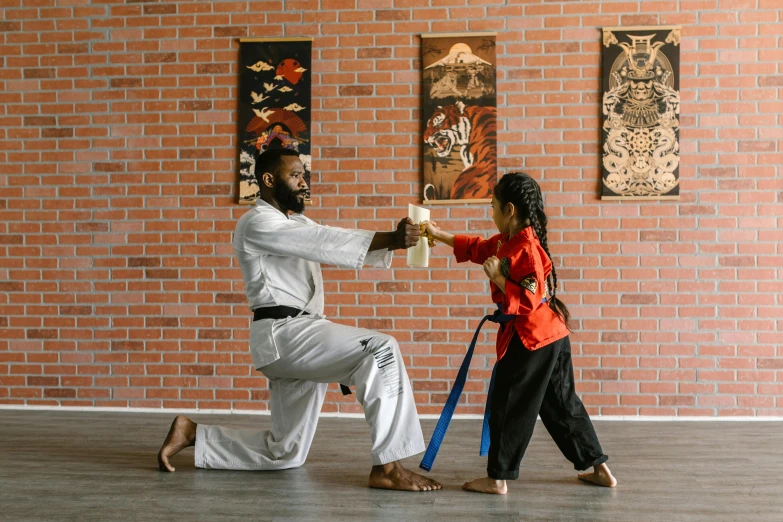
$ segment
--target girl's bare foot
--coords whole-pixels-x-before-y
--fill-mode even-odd
[[[584,481],[611,488],[617,486],[617,481],[613,476],[605,463],[593,467],[593,472],[580,474],[578,476],[579,479]]]
[[[505,480],[495,480],[488,477],[484,477],[463,484],[462,488],[467,491],[471,491],[490,494],[506,495],[507,491],[507,484]]]
[[[443,486],[436,481],[405,469],[398,461],[382,465],[373,466],[369,479],[369,486],[373,488],[388,489],[408,491],[425,491],[440,490]]]
[[[182,449],[186,447],[195,445],[196,433],[197,424],[186,417],[180,415],[175,418],[172,424],[169,432],[157,456],[160,471],[174,472],[175,468],[169,463],[169,458],[176,454]]]

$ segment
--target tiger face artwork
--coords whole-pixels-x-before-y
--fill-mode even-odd
[[[468,144],[468,140],[471,127],[468,118],[464,116],[457,105],[450,105],[438,108],[428,122],[427,128],[424,133],[424,141],[435,150],[436,155],[440,157],[446,157],[450,155],[454,146],[458,145],[464,148]],[[464,103],[462,107],[464,110]]]
[[[497,174],[496,138],[497,132],[496,108],[468,106],[461,102],[455,104],[437,108],[428,122],[423,137],[424,142],[432,148],[437,157],[449,157],[455,147],[460,147],[459,153],[464,167],[451,188],[450,199],[489,199],[496,182]]]

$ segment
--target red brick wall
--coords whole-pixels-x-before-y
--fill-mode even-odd
[[[314,42],[314,218],[332,225],[388,230],[420,192],[420,94],[419,33],[497,30],[501,170],[523,168],[542,180],[551,221],[550,243],[562,285],[561,295],[578,321],[573,338],[578,387],[591,412],[607,415],[780,415],[783,410],[783,184],[780,174],[783,143],[783,26],[780,0],[565,1],[419,0],[223,1],[2,0],[0,26],[0,404],[267,409],[265,378],[252,370],[247,346],[249,318],[230,242],[235,221],[247,208],[235,205],[237,37],[313,36]],[[599,202],[600,26],[682,24],[681,200],[677,202]],[[478,318],[490,304],[481,267],[458,265],[438,246],[430,270],[408,269],[399,254],[392,270],[325,270],[328,314],[344,322],[392,333],[402,343],[421,412],[438,412]],[[432,215],[448,230],[486,234],[493,229],[487,206],[435,208]],[[467,413],[481,412],[493,350],[487,333],[467,389]],[[353,398],[343,399],[333,387],[324,410],[358,412]]]

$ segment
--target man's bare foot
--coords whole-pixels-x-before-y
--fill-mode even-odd
[[[613,476],[605,463],[593,467],[593,472],[580,474],[578,476],[579,479],[584,481],[611,488],[617,486],[617,481]]]
[[[408,491],[423,491],[440,490],[443,486],[436,481],[405,469],[398,461],[382,465],[373,466],[369,479],[369,487],[374,488],[399,490]]]
[[[507,491],[507,484],[505,480],[496,480],[488,477],[484,477],[469,482],[465,482],[462,487],[464,490],[490,494],[506,495]]]
[[[172,424],[169,432],[157,456],[160,471],[174,472],[175,468],[169,463],[169,458],[176,454],[181,450],[186,447],[195,445],[196,433],[197,424],[193,422],[185,416],[180,415],[175,418]]]

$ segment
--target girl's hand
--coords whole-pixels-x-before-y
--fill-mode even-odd
[[[422,236],[426,237],[428,241],[429,247],[434,247],[436,239],[440,239],[442,232],[442,230],[436,226],[436,223],[431,221],[426,221],[421,223],[422,231]]]
[[[504,277],[501,271],[500,264],[500,260],[496,256],[492,256],[487,259],[483,264],[483,268],[486,274],[490,280],[497,283],[500,279]]]
[[[420,224],[423,236],[427,238],[430,247],[434,246],[436,241],[440,242],[453,248],[455,239],[454,235],[444,231],[438,227],[436,223],[431,221],[425,221]]]

